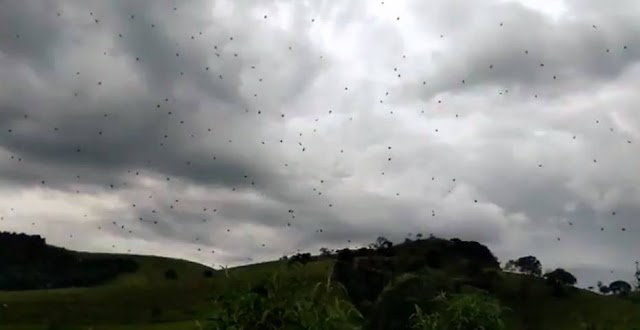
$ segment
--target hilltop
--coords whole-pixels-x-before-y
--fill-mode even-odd
[[[323,251],[321,255],[299,254],[276,261],[244,266],[222,271],[187,261],[160,257],[99,254],[71,251],[47,245],[40,237],[11,234],[0,234],[0,277],[8,284],[10,278],[20,285],[11,291],[0,291],[0,326],[7,329],[108,329],[193,329],[212,327],[213,315],[232,314],[223,311],[231,307],[235,313],[247,313],[242,304],[248,299],[255,302],[250,313],[261,315],[272,308],[283,309],[316,293],[316,283],[324,283],[328,279],[345,287],[346,293],[328,290],[326,300],[342,299],[344,310],[352,308],[362,317],[349,317],[349,323],[356,329],[408,329],[417,305],[425,311],[435,311],[434,298],[444,293],[452,302],[459,297],[484,297],[501,306],[501,318],[508,329],[605,329],[631,329],[640,324],[640,304],[635,293],[623,295],[602,295],[544,278],[535,268],[535,263],[525,264],[514,261],[509,265],[515,272],[502,270],[497,259],[488,248],[477,242],[432,237],[407,241],[396,245],[381,237],[368,248]],[[42,270],[59,270],[60,266],[46,260],[43,256],[62,261],[76,271],[46,272]],[[32,274],[29,281],[15,281],[21,271]],[[8,246],[25,248],[19,255],[8,253]],[[42,289],[42,283],[57,287]]]
[[[553,275],[569,273],[557,269],[552,276],[543,276],[540,262],[531,255],[507,263],[508,271],[502,270],[497,259],[487,247],[477,242],[431,237],[425,239],[409,240],[396,246],[382,237],[368,249],[338,251],[334,268],[335,279],[345,284],[351,301],[377,329],[408,329],[408,320],[414,310],[414,303],[428,308],[432,298],[440,292],[445,292],[451,295],[462,294],[480,294],[491,298],[505,308],[503,316],[507,329],[584,329],[598,329],[605,326],[612,329],[633,329],[632,325],[640,327],[640,305],[636,295],[630,293],[625,296],[606,296],[573,287],[576,278]]]

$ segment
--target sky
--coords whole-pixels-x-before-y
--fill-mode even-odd
[[[31,0],[0,2],[0,230],[42,235],[50,244],[83,251],[162,255],[195,261],[219,268],[275,259],[301,251],[366,246],[381,235],[397,243],[416,233],[477,241],[488,246],[502,262],[528,254],[538,257],[546,270],[561,267],[574,273],[582,287],[620,279],[632,281],[640,243],[640,115],[636,108],[640,101],[640,3],[629,0],[608,3],[596,0],[532,1],[415,0],[411,1],[85,1]]]

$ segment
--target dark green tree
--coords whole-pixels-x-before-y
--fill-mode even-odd
[[[598,289],[600,293],[605,294],[611,293],[610,292],[609,286],[603,285],[602,281],[598,281],[597,284]]]
[[[169,269],[165,271],[164,275],[166,279],[172,280],[176,280],[178,277],[178,276],[177,272],[173,269]]]
[[[534,256],[527,256],[516,259],[518,260],[512,260],[508,261],[505,267],[508,270],[513,270],[530,275],[537,276],[541,276],[542,272],[542,266],[539,260]]]
[[[561,268],[558,268],[554,270],[545,274],[544,277],[549,283],[566,285],[570,285],[572,286],[576,284],[577,280],[572,274]]]
[[[565,297],[570,292],[566,286],[572,286],[576,284],[577,280],[572,274],[561,268],[556,268],[558,269],[552,271],[545,274],[544,277],[547,283],[552,289],[552,295],[555,297]]]
[[[393,245],[393,243],[386,238],[382,236],[379,236],[374,243],[373,243],[369,246],[374,249],[380,249],[391,248]]]
[[[626,282],[621,280],[617,280],[609,284],[609,291],[614,294],[621,295],[626,295],[630,293],[632,288],[630,284]]]
[[[327,256],[331,255],[331,250],[326,247],[322,247],[319,249],[319,253],[320,252],[322,256]]]

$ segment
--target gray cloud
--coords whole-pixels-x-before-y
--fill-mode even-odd
[[[42,234],[55,244],[83,250],[160,254],[216,264],[238,264],[269,259],[299,250],[364,245],[381,235],[402,241],[408,232],[474,239],[489,245],[502,260],[528,254],[538,255],[545,266],[574,269],[585,287],[596,279],[629,278],[640,245],[632,238],[637,234],[640,196],[637,168],[640,118],[636,113],[640,42],[636,7],[603,6],[598,2],[566,2],[564,14],[555,18],[515,2],[488,4],[462,0],[403,4],[263,2],[259,5],[224,1],[177,4],[156,1],[3,3],[0,18],[0,163],[2,228]]]

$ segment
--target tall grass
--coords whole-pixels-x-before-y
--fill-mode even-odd
[[[327,276],[326,280],[311,286],[299,272],[285,268],[281,268],[273,274],[269,280],[254,284],[248,284],[245,290],[229,290],[217,296],[214,302],[214,310],[209,320],[208,330],[237,330],[260,329],[268,330],[283,329],[299,329],[318,330],[335,329],[354,330],[361,329],[362,316],[349,301],[345,299],[346,293],[343,287],[338,283],[331,280],[331,274]],[[229,280],[234,280],[231,274]],[[230,287],[240,287],[234,285]]]
[[[412,327],[415,330],[465,330],[469,329],[488,330],[502,330],[506,329],[502,316],[504,309],[497,300],[485,294],[460,294],[454,295],[450,298],[443,294],[437,296],[434,300],[439,303],[435,310],[430,313],[423,312],[418,305],[415,305],[415,313],[411,315]]]

